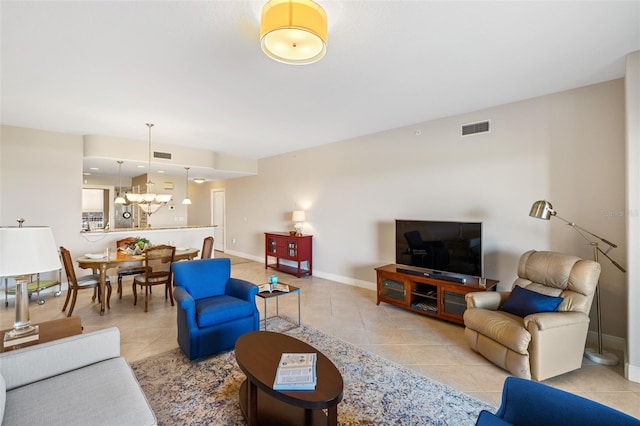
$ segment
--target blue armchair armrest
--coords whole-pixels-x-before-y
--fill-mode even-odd
[[[234,278],[229,278],[226,287],[226,294],[237,298],[251,302],[255,302],[255,297],[258,292],[258,286],[252,283],[245,280]]]
[[[195,299],[182,287],[175,287],[173,291],[174,298],[178,304],[179,307],[187,313],[187,317],[193,320],[193,325],[195,325],[196,312]]]
[[[177,314],[178,328],[182,331],[183,336],[179,336],[178,341],[183,340],[185,344],[196,337],[198,330],[196,315],[196,308],[195,299],[182,287],[174,287],[174,298],[178,306]],[[189,332],[185,335],[183,334],[187,331]]]

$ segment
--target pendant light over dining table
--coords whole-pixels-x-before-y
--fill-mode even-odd
[[[123,162],[124,161],[119,160],[117,161],[118,165],[119,189],[118,190],[117,196],[114,201],[115,204],[125,204],[126,200],[122,197],[121,192],[122,192],[121,173],[121,169]]]
[[[186,196],[185,198],[182,202],[183,205],[191,205],[192,203],[189,197],[189,192],[188,188],[189,182],[189,171],[190,167],[185,167],[186,173]]]
[[[260,36],[262,49],[266,55],[277,61],[289,64],[311,64],[325,57],[328,34],[327,14],[320,5],[311,0],[270,0],[263,6],[261,20]]]
[[[155,213],[160,208],[168,203],[171,199],[171,194],[155,194],[153,191],[154,184],[151,180],[150,176],[151,170],[151,128],[155,125],[151,123],[145,123],[149,130],[148,162],[146,192],[144,193],[126,193],[126,197],[128,201],[136,205],[144,212],[148,215]]]

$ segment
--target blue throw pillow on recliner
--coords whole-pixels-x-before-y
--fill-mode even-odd
[[[550,296],[539,293],[516,285],[504,303],[500,308],[500,310],[522,317],[535,313],[542,312],[556,312],[563,299],[562,297]]]

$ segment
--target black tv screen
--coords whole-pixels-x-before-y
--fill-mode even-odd
[[[461,222],[414,220],[396,220],[396,263],[434,270],[483,277],[482,267],[482,222]]]

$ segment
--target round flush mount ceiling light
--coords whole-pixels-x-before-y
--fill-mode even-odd
[[[275,60],[283,63],[300,65],[314,63],[325,56],[328,33],[327,15],[323,8],[312,0],[271,0],[263,6],[262,13],[260,35],[262,49],[266,55]]]

